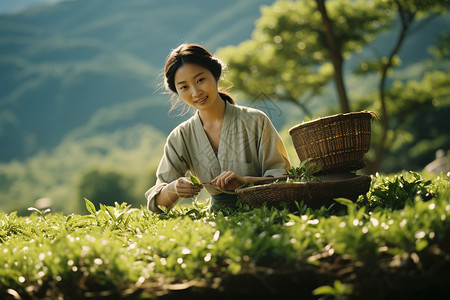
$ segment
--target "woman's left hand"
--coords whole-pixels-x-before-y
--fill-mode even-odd
[[[225,191],[232,191],[246,183],[245,178],[232,171],[225,171],[211,181],[211,184],[215,185],[218,188]]]

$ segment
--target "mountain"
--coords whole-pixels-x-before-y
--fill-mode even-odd
[[[57,146],[69,133],[73,136],[83,136],[108,132],[118,128],[131,127],[141,123],[147,123],[166,134],[184,118],[168,118],[169,96],[162,94],[160,74],[166,57],[171,49],[183,42],[200,43],[212,51],[225,45],[236,44],[250,37],[261,5],[274,2],[268,0],[224,1],[195,0],[191,1],[121,0],[80,0],[59,2],[49,5],[34,6],[19,13],[0,15],[0,145],[0,161],[21,160],[43,150],[49,150]]]

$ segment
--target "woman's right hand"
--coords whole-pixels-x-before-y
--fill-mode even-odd
[[[194,185],[187,177],[182,177],[175,181],[175,190],[178,196],[178,197],[185,198],[191,198],[195,196],[200,192],[203,187],[203,185],[196,187]]]

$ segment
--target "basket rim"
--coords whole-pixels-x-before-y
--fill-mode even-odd
[[[351,117],[355,116],[364,117],[370,119],[372,119],[372,114],[371,116],[370,112],[364,111],[359,111],[361,112],[357,112],[341,113],[337,114],[323,117],[316,119],[304,122],[301,123],[294,126],[289,129],[289,133],[291,134],[291,132],[301,127],[307,127],[317,125],[315,124],[334,119],[339,119],[347,117]]]
[[[281,183],[275,183],[274,181],[278,180],[280,177],[272,179],[274,182],[261,184],[248,187],[238,188],[234,191],[238,194],[255,190],[274,189],[272,188],[278,189],[295,188],[303,186],[313,187],[317,187],[324,186],[324,188],[334,185],[345,184],[357,183],[362,182],[371,181],[371,177],[367,175],[360,175],[355,177],[346,179],[330,180],[323,181],[317,182],[303,182]],[[285,179],[287,178],[280,178]]]

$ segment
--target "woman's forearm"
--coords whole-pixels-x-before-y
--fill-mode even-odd
[[[155,207],[162,206],[166,207],[170,210],[174,206],[175,206],[181,196],[177,192],[176,186],[177,184],[177,179],[163,188],[160,192],[155,198]],[[237,185],[241,185],[250,182],[254,182],[267,179],[271,179],[274,177],[260,177],[244,176],[240,179],[244,182]],[[183,195],[183,197],[190,197],[194,195]]]
[[[164,206],[168,208],[169,210],[178,202],[179,198],[175,188],[176,181],[173,181],[162,189],[160,193],[155,197],[155,201],[156,207],[160,206]]]

